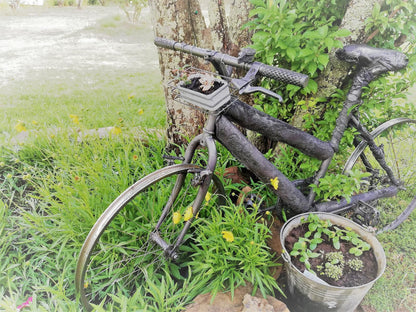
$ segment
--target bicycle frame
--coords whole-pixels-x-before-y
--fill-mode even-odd
[[[353,108],[361,104],[362,88],[381,74],[391,69],[363,67],[359,67],[338,118],[330,142],[325,142],[282,121],[272,117],[253,108],[244,102],[234,99],[232,104],[220,114],[210,113],[202,135],[193,140],[187,150],[184,163],[190,163],[198,142],[203,142],[208,147],[209,159],[207,170],[212,174],[216,163],[216,152],[211,141],[215,138],[222,144],[247,168],[251,171],[265,183],[269,184],[271,179],[277,177],[279,181],[279,187],[276,193],[294,212],[299,213],[310,211],[338,212],[351,207],[360,201],[371,201],[381,198],[395,196],[399,189],[399,183],[395,178],[392,171],[387,165],[381,148],[376,145],[370,133],[351,112]],[[307,198],[296,186],[295,183],[291,181],[266,159],[260,151],[234,126],[232,121],[243,127],[260,133],[271,139],[284,142],[298,149],[309,156],[322,160],[321,167],[312,178],[312,183],[318,185],[320,178],[324,177],[332,160],[334,153],[338,151],[341,139],[348,126],[352,126],[358,130],[362,139],[366,141],[376,159],[386,171],[392,183],[389,187],[352,196],[349,202],[344,199],[321,203],[315,203],[315,194],[311,189]],[[210,60],[219,73],[229,77],[229,73],[214,60]]]
[[[407,65],[407,59],[403,54],[364,46],[349,46],[337,53],[339,58],[358,65],[352,84],[338,118],[329,142],[324,142],[311,135],[284,122],[259,111],[238,99],[232,98],[229,106],[221,112],[210,112],[202,134],[194,138],[190,143],[185,153],[184,163],[190,164],[198,146],[202,145],[208,148],[208,163],[204,171],[200,189],[193,205],[194,216],[198,213],[203,201],[214,173],[217,160],[217,153],[215,145],[215,139],[222,144],[248,169],[266,184],[270,185],[270,180],[278,177],[280,187],[276,190],[272,189],[287,206],[296,213],[315,211],[338,213],[350,208],[360,202],[367,202],[382,198],[395,196],[399,190],[399,183],[386,163],[382,149],[376,145],[371,134],[351,112],[361,104],[362,88],[366,86],[380,75],[389,71],[393,71],[403,68]],[[349,201],[343,199],[320,203],[315,202],[315,194],[311,188],[309,193],[306,197],[298,188],[298,183],[291,181],[270,162],[264,156],[232,123],[236,123],[243,127],[260,133],[271,139],[287,143],[309,156],[322,160],[322,164],[313,177],[305,180],[310,184],[318,185],[320,180],[327,172],[335,152],[339,150],[340,142],[348,126],[354,126],[358,131],[363,141],[367,143],[376,160],[389,176],[391,183],[388,187],[351,196]],[[160,46],[189,53],[201,57],[212,63],[217,72],[227,80],[232,81],[231,72],[226,64],[247,69],[250,65],[237,63],[231,56],[159,38],[154,41]],[[249,72],[261,68],[267,77],[278,77],[283,81],[300,85],[308,81],[291,73],[278,73],[268,66],[260,63],[251,63],[254,65],[240,83],[253,78],[257,74]],[[175,251],[181,243],[193,219],[187,222],[175,244],[171,250]],[[183,185],[180,177],[175,185],[178,189]]]

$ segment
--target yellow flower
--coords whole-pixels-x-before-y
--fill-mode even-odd
[[[221,234],[222,234],[224,239],[228,242],[233,242],[234,240],[234,236],[232,232],[230,231],[222,231]]]
[[[278,177],[273,178],[275,179],[270,179],[270,182],[274,189],[277,190],[278,188],[278,186],[279,182]]]
[[[178,224],[180,222],[181,218],[181,214],[178,212],[174,212],[173,215],[173,222],[174,224]]]
[[[120,127],[114,126],[116,127],[114,127],[110,130],[111,134],[116,135],[118,135],[122,133],[122,131]]]
[[[79,124],[79,117],[77,115],[71,114],[69,116],[73,123],[75,124]]]
[[[205,196],[205,201],[208,202],[209,202],[212,196],[213,195],[209,192],[207,192]]]
[[[145,112],[144,111],[143,109],[139,109],[138,112],[139,115],[141,115]]]
[[[133,155],[133,160],[136,161],[137,161],[139,157],[137,156],[139,155]]]
[[[133,92],[128,95],[128,99],[132,99],[137,95]]]
[[[89,284],[88,281],[85,281],[84,284],[84,289],[88,288]]]
[[[22,132],[27,131],[27,130],[23,121],[19,121],[15,126],[15,128],[18,132]]]
[[[191,206],[187,208],[184,215],[184,221],[186,221],[190,220],[193,216],[193,207]]]

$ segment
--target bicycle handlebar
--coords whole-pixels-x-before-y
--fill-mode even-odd
[[[200,57],[209,58],[217,62],[246,70],[250,70],[253,63],[247,62],[240,62],[238,58],[212,50],[201,48],[172,40],[158,37],[156,37],[154,41],[156,46],[183,52]],[[258,74],[265,77],[270,78],[289,84],[291,84],[302,87],[307,87],[309,76],[289,70],[256,62],[256,64],[261,64],[258,70]]]

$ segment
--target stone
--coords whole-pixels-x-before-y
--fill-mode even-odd
[[[251,296],[252,288],[251,284],[245,286],[241,286],[235,289],[233,298],[230,292],[217,294],[213,300],[211,294],[203,294],[196,297],[193,303],[187,306],[185,312],[290,312],[284,303],[271,296],[267,296],[267,298],[263,298],[259,291],[255,296]]]

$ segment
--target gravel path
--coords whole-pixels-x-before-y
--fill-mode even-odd
[[[14,83],[18,83],[27,79],[42,79],[46,74],[50,78],[59,78],[64,75],[66,80],[73,70],[75,79],[75,71],[101,70],[105,72],[114,69],[130,68],[134,67],[140,69],[149,66],[153,69],[157,69],[157,52],[152,42],[152,31],[149,23],[140,25],[147,30],[135,35],[132,31],[125,34],[121,33],[109,35],[94,31],[94,25],[100,20],[118,15],[124,18],[123,12],[116,7],[104,7],[94,6],[81,9],[70,7],[59,8],[27,7],[19,9],[16,13],[6,12],[0,13],[0,87],[4,87]],[[148,22],[148,11],[143,11],[143,20]]]

